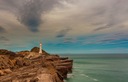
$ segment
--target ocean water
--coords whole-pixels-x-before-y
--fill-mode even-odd
[[[68,80],[67,78],[66,82],[128,82],[128,55],[115,55],[108,54],[104,55],[69,55],[70,59],[73,59],[74,61],[73,69],[73,73],[68,75]]]

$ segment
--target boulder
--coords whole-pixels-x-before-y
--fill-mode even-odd
[[[0,71],[0,76],[6,75],[5,74],[1,69]]]
[[[11,73],[13,72],[9,69],[2,69],[4,70],[0,70],[0,76],[3,76]]]
[[[18,57],[16,58],[15,59],[15,65],[18,67],[29,66],[31,63],[31,61],[27,59],[19,57]]]
[[[0,69],[2,69],[13,68],[14,66],[14,62],[13,64],[12,60],[10,60],[8,56],[4,55],[0,55]]]
[[[2,71],[6,74],[9,74],[13,72],[9,69],[5,69]]]

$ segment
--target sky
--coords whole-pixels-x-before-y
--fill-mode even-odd
[[[81,54],[94,53],[128,53],[128,5],[127,7],[128,0],[0,0],[0,49],[6,49],[14,51],[29,50],[35,46],[39,46],[40,41],[41,42],[43,43],[43,49],[50,53],[72,54],[76,54],[83,53]]]

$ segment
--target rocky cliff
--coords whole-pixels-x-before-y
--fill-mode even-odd
[[[57,55],[51,55],[46,52],[43,49],[43,53],[41,55],[37,53],[39,48],[35,47],[30,51],[23,51],[16,53],[6,50],[0,50],[0,82],[63,82],[63,79],[67,78],[67,74],[72,72],[72,70],[73,60],[69,60],[68,57],[64,58],[62,58]]]

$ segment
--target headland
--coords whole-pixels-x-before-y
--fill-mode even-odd
[[[56,55],[50,54],[43,50],[41,54],[39,54],[39,50],[41,50],[37,47],[35,47],[30,50],[31,51],[26,51],[14,52],[3,49],[0,49],[0,82],[64,82],[64,79],[66,79],[68,73],[72,73],[73,61],[74,60],[71,60],[67,57],[61,57],[58,55]]]

